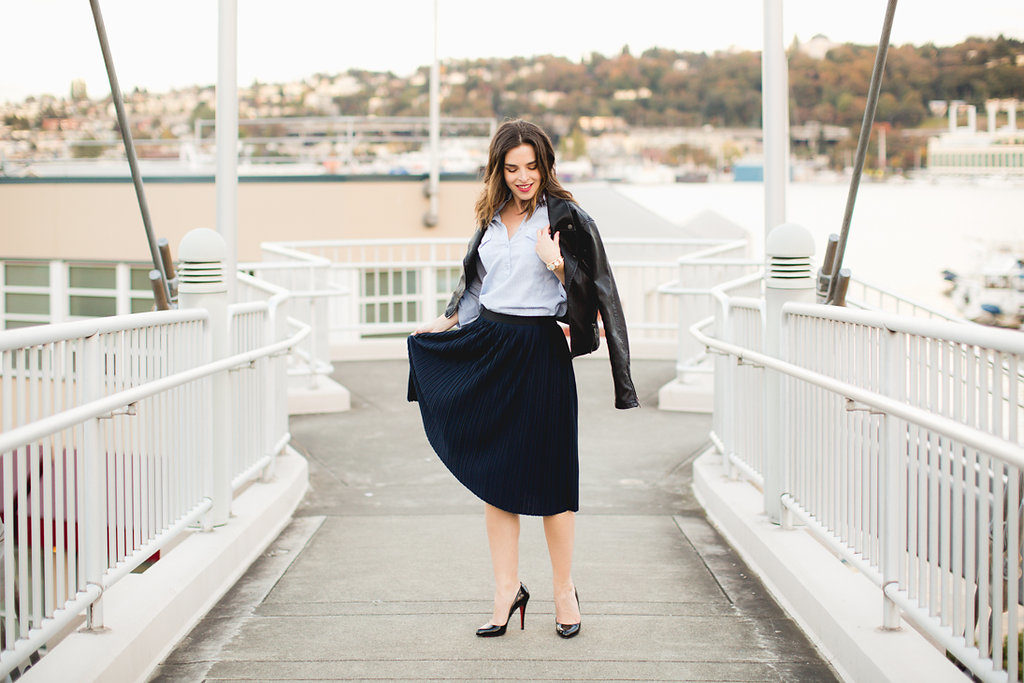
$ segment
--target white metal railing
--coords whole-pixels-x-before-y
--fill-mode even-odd
[[[678,323],[677,380],[684,381],[687,373],[705,373],[715,371],[716,365],[707,363],[704,348],[689,331],[692,325],[713,315],[722,302],[715,302],[715,292],[731,291],[734,287],[743,287],[750,296],[761,295],[761,276],[748,277],[762,269],[762,261],[745,258],[747,244],[745,240],[734,240],[715,243],[678,259],[678,277],[659,286],[660,293],[678,297]],[[847,300],[850,307],[866,310],[892,312],[933,319],[960,320],[927,305],[910,300],[895,292],[857,279],[850,281]]]
[[[238,489],[261,473],[265,478],[273,474],[274,455],[281,453],[290,440],[288,421],[288,368],[298,364],[308,371],[308,360],[297,355],[293,346],[291,353],[282,358],[268,358],[260,361],[271,365],[247,376],[236,373],[231,390],[237,406],[247,401],[248,412],[252,415],[261,409],[256,402],[261,400],[267,404],[262,408],[262,423],[242,420],[237,421],[237,429],[249,433],[237,435],[234,441],[237,463],[232,470],[232,488]],[[240,330],[232,329],[232,353],[239,353],[285,336],[288,327],[301,328],[309,325],[293,318],[286,317],[284,305],[292,294],[286,289],[240,272],[236,275],[236,296],[241,302],[229,306],[233,326],[239,324],[239,318],[254,302],[266,304],[266,317],[261,325],[250,319],[248,337]],[[256,425],[261,426],[262,438],[259,448],[250,449],[239,446],[242,441],[256,438],[252,433]],[[258,379],[258,387],[245,386],[247,378],[250,385]]]
[[[850,278],[847,294],[847,302],[850,307],[922,318],[945,320],[953,322],[963,322],[963,317],[948,314],[932,306],[910,299],[888,288],[856,278]]]
[[[218,493],[211,487],[211,432],[215,430],[210,384],[220,373],[230,373],[234,439],[229,470],[234,489],[271,467],[273,456],[287,444],[287,412],[277,395],[283,392],[284,354],[310,334],[309,326],[291,319],[295,332],[286,338],[274,332],[281,321],[275,311],[283,296],[278,292],[267,301],[237,304],[230,308],[232,351],[228,358],[211,360],[209,313],[202,309],[141,313],[0,332],[0,457],[3,592],[0,610],[0,675],[9,675],[85,610],[88,626],[102,625],[102,592],[194,524],[208,524],[207,516]]]
[[[249,365],[235,368],[229,372],[233,432],[231,436],[231,464],[232,488],[236,489],[264,471],[287,442],[278,443],[287,431],[282,434],[264,424],[264,420],[278,421],[273,419],[281,408],[272,387],[278,379],[270,364],[275,363],[274,358],[262,357],[252,361]],[[261,348],[276,339],[275,320],[271,319],[270,308],[266,302],[235,303],[229,307],[231,354],[237,354]]]
[[[1021,677],[1019,637],[1024,629],[1021,570],[1024,446],[1024,339],[1014,333],[969,324],[791,302],[783,306],[781,358],[767,355],[750,329],[754,301],[729,294],[743,282],[733,282],[716,289],[721,305],[715,315],[690,328],[696,338],[720,356],[718,368],[733,367],[716,378],[714,441],[729,464],[758,483],[766,471],[763,428],[755,420],[767,401],[779,401],[782,415],[781,473],[785,524],[792,514],[879,585],[887,599],[883,625],[898,625],[900,611],[983,680],[1017,680]],[[782,376],[780,396],[768,397],[758,390],[756,375],[773,371]]]
[[[192,311],[158,316],[146,315],[26,329],[0,335],[0,399],[2,403],[3,559],[3,674],[44,641],[32,632],[50,634],[98,596],[103,583],[102,569],[137,564],[155,552],[150,548],[158,535],[181,519],[194,519],[193,511],[202,506],[199,452],[167,430],[165,403],[181,404],[184,417],[203,423],[203,402],[182,395],[185,389],[177,388],[168,395],[117,406],[87,419],[71,421],[58,427],[38,429],[39,425],[104,396],[160,379],[198,362],[205,319]],[[159,506],[141,505],[139,493],[174,488]],[[146,423],[148,430],[129,431],[127,423]],[[18,432],[37,425],[36,433],[19,439]],[[168,346],[180,351],[172,356],[165,353]],[[87,491],[102,492],[88,497]]]
[[[311,326],[311,333],[303,343],[292,351],[287,373],[311,388],[317,388],[321,378],[329,376],[334,371],[330,359],[330,328],[328,323],[329,307],[335,299],[348,297],[349,290],[330,281],[328,270],[332,264],[325,259],[282,245],[268,243],[260,246],[270,261],[238,264],[241,271],[250,271],[255,276],[250,276],[243,272],[238,275],[239,300],[260,299],[277,294],[283,295],[276,302],[282,309],[281,315]]]
[[[676,368],[678,380],[683,380],[686,372],[706,372],[713,369],[706,364],[702,346],[686,331],[693,323],[711,315],[714,304],[711,294],[713,289],[721,283],[734,280],[757,270],[761,267],[761,262],[746,257],[748,242],[742,239],[718,242],[677,259],[677,278],[659,286],[659,293],[676,296],[678,309],[676,338],[678,347]]]
[[[463,238],[422,238],[414,239],[373,239],[288,242],[261,245],[268,263],[244,265],[267,278],[272,270],[284,271],[304,268],[297,253],[306,253],[307,264],[327,265],[327,279],[318,286],[353,294],[348,298],[331,298],[328,304],[328,323],[332,342],[350,342],[381,336],[405,336],[419,323],[442,313],[460,277],[467,239]],[[677,335],[680,314],[692,321],[699,312],[697,305],[682,305],[664,290],[663,284],[680,273],[680,258],[696,252],[729,255],[745,250],[745,241],[728,240],[651,238],[613,239],[603,240],[613,267],[631,338],[673,343]],[[703,270],[708,289],[731,264],[693,263],[692,271]]]
[[[723,458],[723,463],[730,472],[735,467],[741,468],[747,477],[759,486],[764,484],[760,473],[760,453],[763,449],[763,421],[755,404],[746,403],[756,390],[762,388],[762,380],[755,368],[737,363],[725,354],[714,354],[714,405],[711,437]],[[716,308],[716,315],[697,322],[697,326],[706,327],[717,321],[717,334],[719,338],[735,339],[760,348],[762,333],[749,325],[749,315],[746,327],[725,329],[727,323],[733,322],[723,313],[730,302],[726,293],[754,295],[760,294],[763,272],[757,272],[720,284],[711,291]],[[744,414],[754,417],[752,422],[741,421]],[[763,305],[758,301],[758,311],[763,317]],[[745,438],[745,445],[737,444],[736,439]],[[754,466],[746,466],[747,460],[752,461]],[[736,427],[741,424],[745,426],[745,431]],[[737,458],[736,453],[743,453],[743,458]],[[746,301],[757,301],[749,296]]]

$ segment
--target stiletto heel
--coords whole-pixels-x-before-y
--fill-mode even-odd
[[[556,633],[563,638],[571,638],[575,636],[579,633],[581,626],[581,621],[573,624],[563,624],[556,621]],[[574,594],[576,598],[578,609],[579,607],[579,602],[578,593],[574,587]]]
[[[505,623],[499,626],[489,624],[476,630],[476,635],[480,637],[492,637],[504,635],[511,617],[518,608],[520,612],[521,622],[521,630],[525,629],[525,611],[530,595],[525,586],[521,582],[519,589],[511,607]]]

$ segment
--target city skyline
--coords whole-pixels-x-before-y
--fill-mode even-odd
[[[567,0],[545,8],[542,21],[526,20],[527,31],[501,30],[508,25],[508,5],[484,5],[463,0],[440,0],[440,56],[442,60],[553,54],[578,59],[593,52],[615,54],[627,44],[635,54],[655,45],[678,50],[711,52],[731,48],[760,50],[762,3],[755,0],[725,0],[712,4],[634,0],[628,13],[613,10],[621,5]],[[248,0],[238,6],[238,83],[298,81],[315,73],[338,73],[352,68],[408,74],[431,60],[433,3],[428,0],[387,0],[377,3],[331,3],[313,0],[296,0],[282,18],[279,4],[266,0]],[[217,4],[208,0],[181,0],[167,8],[121,0],[107,0],[101,4],[122,89],[142,88],[155,92],[216,82]],[[92,98],[110,93],[88,4],[69,0],[40,0],[5,7],[6,25],[22,27],[0,41],[0,63],[19,67],[0,71],[0,102],[47,94],[67,96],[72,80],[83,79]],[[950,0],[909,2],[898,7],[892,34],[892,44],[954,44],[970,36],[1024,38],[1024,4],[1018,0],[979,0],[968,5]],[[808,0],[785,0],[784,36],[805,41],[820,32],[836,42],[877,43],[886,1],[864,0],[856,10]],[[387,26],[382,39],[365,27]]]

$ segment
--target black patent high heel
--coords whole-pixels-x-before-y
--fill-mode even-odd
[[[575,636],[579,633],[581,626],[581,621],[574,624],[563,624],[556,621],[556,633],[563,638],[571,638]],[[574,587],[574,593],[579,609],[579,602],[578,593]]]
[[[529,599],[530,595],[528,591],[524,585],[520,582],[520,586],[509,612],[508,618],[505,623],[499,626],[489,624],[476,630],[476,635],[480,637],[492,637],[504,635],[506,631],[508,623],[516,609],[520,609],[521,623],[521,630],[525,628],[525,609]]]

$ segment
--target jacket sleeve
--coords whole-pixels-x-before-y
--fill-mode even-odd
[[[480,310],[480,304],[479,297],[482,287],[482,281],[479,270],[472,283],[466,288],[458,304],[457,308],[458,312],[459,326],[463,326],[473,321],[479,316]]]
[[[476,252],[482,232],[479,229],[471,238],[467,246],[467,250],[463,260],[462,274],[445,310],[444,316],[449,318],[458,310],[463,296],[467,291],[468,287],[476,277],[475,268],[471,268],[476,257]],[[467,276],[467,271],[473,271],[473,277],[468,279]]]
[[[638,408],[639,404],[630,374],[630,361],[628,337],[620,300],[604,247],[595,223],[591,219],[586,232],[591,238],[589,246],[593,285],[596,290],[598,309],[602,319],[610,360],[615,391],[615,407],[619,409]]]

